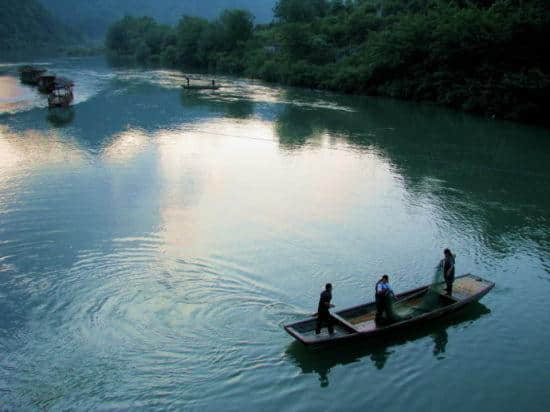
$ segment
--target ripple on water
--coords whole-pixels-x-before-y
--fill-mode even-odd
[[[24,376],[33,376],[52,359],[57,366],[46,373],[55,385],[28,393],[41,408],[56,404],[56,400],[70,398],[71,387],[78,381],[88,390],[100,393],[103,386],[91,371],[101,371],[107,361],[114,368],[121,368],[111,373],[102,372],[107,380],[127,378],[130,367],[139,372],[140,379],[150,379],[151,397],[174,398],[174,381],[164,384],[158,378],[164,376],[185,386],[180,396],[191,398],[194,390],[208,390],[213,396],[228,389],[229,383],[210,388],[212,380],[232,382],[256,369],[282,362],[282,354],[267,350],[273,336],[281,333],[281,319],[292,318],[299,309],[282,302],[276,289],[263,284],[259,276],[218,256],[213,260],[167,259],[159,251],[159,239],[153,236],[147,238],[117,239],[109,249],[82,251],[69,270],[61,276],[45,273],[41,285],[32,279],[33,292],[42,303],[33,309],[33,324],[22,330],[30,333],[22,333],[13,337],[20,347],[14,359],[15,364],[28,355],[30,359],[22,364],[28,369]],[[18,394],[29,389],[32,379],[17,382]],[[123,399],[123,395],[113,394],[113,402]],[[45,377],[43,369],[38,375]],[[62,352],[64,359],[57,358]]]

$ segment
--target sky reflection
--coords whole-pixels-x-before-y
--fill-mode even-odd
[[[43,106],[46,102],[45,96],[38,95],[36,91],[30,87],[21,84],[17,78],[12,76],[0,76],[0,114],[7,113],[15,113],[21,110],[39,106]]]
[[[150,138],[145,131],[138,129],[130,129],[115,136],[101,148],[101,158],[107,162],[113,162],[122,164],[126,163],[136,156],[144,151],[149,143]]]
[[[206,239],[210,241],[228,241],[236,232],[250,231],[263,236],[282,236],[309,222],[337,223],[350,214],[359,203],[375,206],[388,196],[396,196],[395,178],[387,161],[374,154],[358,153],[347,149],[346,145],[339,146],[329,135],[319,136],[318,148],[294,152],[282,157],[273,123],[254,119],[243,120],[226,118],[195,124],[182,130],[162,131],[156,134],[159,174],[163,178],[160,207],[163,221],[163,234],[167,243],[175,248],[196,246]],[[365,190],[369,194],[367,198],[361,195]],[[284,191],[273,189],[283,187]]]
[[[0,182],[5,181],[12,177],[25,175],[32,170],[50,168],[57,168],[72,169],[81,166],[88,156],[72,139],[53,129],[47,132],[29,129],[23,132],[12,132],[9,127],[0,125]]]

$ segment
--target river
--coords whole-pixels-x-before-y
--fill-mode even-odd
[[[0,64],[0,410],[129,409],[209,411],[480,410],[486,411],[550,411],[550,313],[546,300],[550,294],[550,132],[546,129],[476,117],[422,104],[279,87],[245,79],[217,77],[224,87],[216,91],[183,92],[181,74],[175,71],[112,68],[101,58],[43,60],[45,68],[75,80],[75,102],[70,110],[49,112],[46,98],[18,81],[16,64]],[[497,283],[483,300],[456,316],[390,339],[318,351],[305,349],[284,332],[281,326],[313,313],[325,282],[334,283],[333,301],[339,309],[373,299],[373,285],[382,273],[389,273],[393,290],[402,291],[429,283],[445,246],[456,252],[457,274],[472,272]]]

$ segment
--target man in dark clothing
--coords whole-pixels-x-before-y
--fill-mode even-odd
[[[455,259],[453,255],[447,247],[444,251],[444,258],[442,262],[444,278],[446,283],[446,292],[448,296],[452,295],[452,285],[454,281],[455,275]]]
[[[325,287],[325,290],[321,293],[318,306],[317,319],[316,329],[315,333],[319,334],[323,325],[326,325],[330,334],[334,333],[333,323],[329,311],[330,308],[334,307],[334,305],[330,303],[332,298],[332,285],[328,282]]]
[[[383,323],[383,317],[384,311],[386,315],[386,319],[387,323],[391,323],[393,320],[393,314],[391,310],[391,299],[394,295],[392,290],[389,284],[389,279],[388,275],[383,275],[381,279],[376,283],[375,290],[376,309],[377,309],[375,320],[376,323]]]

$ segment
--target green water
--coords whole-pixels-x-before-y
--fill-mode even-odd
[[[48,112],[46,98],[17,82],[15,65],[0,65],[0,410],[130,409],[212,411],[418,410],[549,411],[550,339],[548,299],[550,288],[550,131],[532,127],[478,118],[419,104],[282,88],[242,79],[218,78],[226,86],[218,91],[183,92],[178,72],[111,68],[100,59],[42,61],[50,69],[75,80],[75,105],[68,111]],[[309,351],[294,342],[281,327],[315,311],[319,293],[327,280],[334,284],[333,301],[339,309],[373,299],[374,284],[382,273],[388,273],[396,293],[430,283],[445,246],[457,253],[457,276],[470,271],[497,283],[495,288],[479,303],[454,317],[390,339],[322,351]]]

